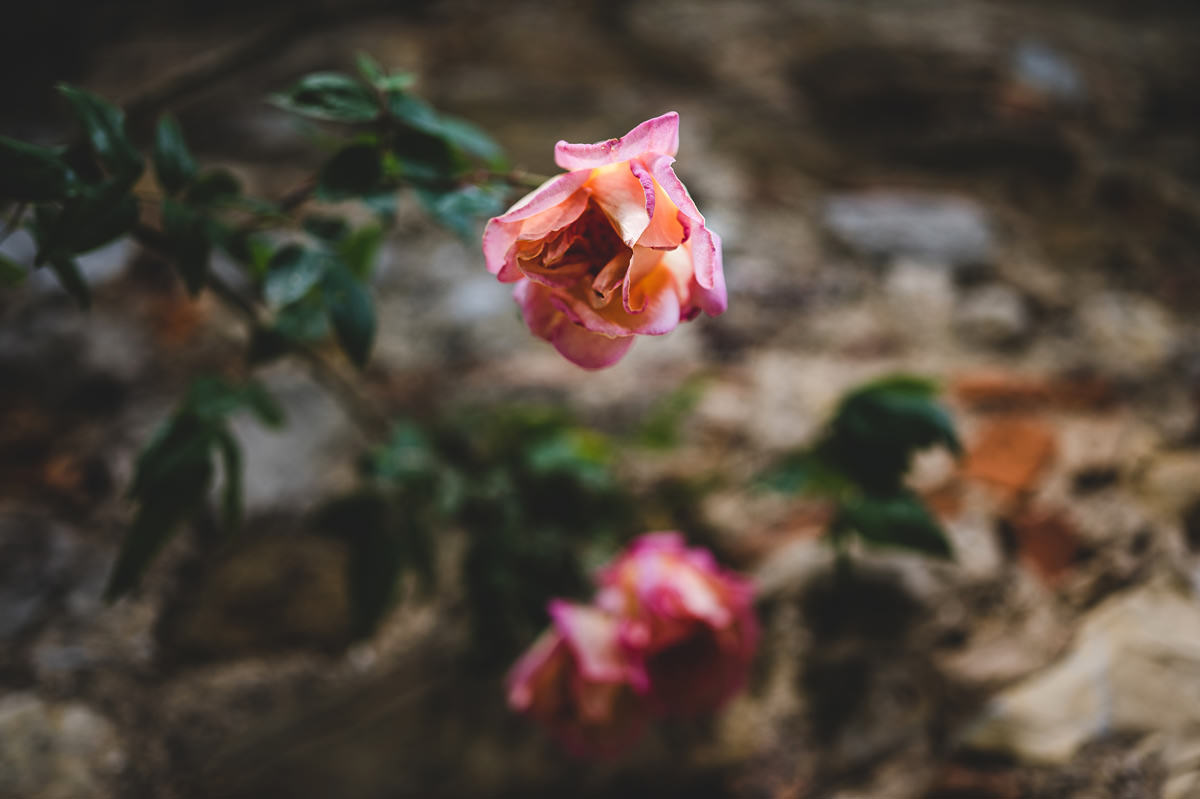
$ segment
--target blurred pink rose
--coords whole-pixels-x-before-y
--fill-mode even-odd
[[[673,715],[694,715],[715,709],[744,685],[758,640],[758,626],[753,610],[753,588],[748,581],[718,566],[710,552],[701,548],[688,548],[679,532],[661,532],[642,535],[598,577],[601,588],[596,605],[620,618],[620,641],[628,659],[629,678],[635,691],[649,695],[655,712]]]
[[[628,679],[628,661],[618,640],[619,624],[615,617],[597,608],[554,600],[549,605],[553,624],[514,665],[508,676],[508,701],[511,708],[534,718],[554,732],[568,750],[578,755],[617,755],[635,741],[644,728],[648,713],[644,703],[634,695]]]
[[[487,268],[503,282],[516,282],[514,293],[530,331],[553,344],[565,357],[584,368],[597,369],[615,364],[631,346],[634,334],[663,335],[703,311],[713,316],[724,312],[727,302],[720,237],[711,231],[672,167],[678,147],[678,115],[673,111],[642,123],[621,138],[595,144],[556,144],[555,163],[569,171],[547,181],[502,215],[489,220],[482,239]]]

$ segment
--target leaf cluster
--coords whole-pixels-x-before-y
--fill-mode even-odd
[[[549,410],[513,410],[463,413],[422,428],[410,423],[398,425],[389,440],[372,451],[363,461],[364,489],[331,505],[321,526],[349,543],[352,596],[358,633],[369,634],[394,599],[401,576],[411,571],[428,580],[432,573],[432,539],[439,530],[458,529],[466,533],[465,600],[479,654],[486,658],[506,658],[544,625],[546,595],[582,596],[588,585],[583,564],[598,552],[610,550],[632,516],[632,502],[612,475],[613,449],[607,438],[576,426],[565,414]]]
[[[943,530],[919,498],[903,484],[915,453],[940,444],[958,456],[962,450],[949,413],[936,400],[937,386],[928,380],[905,375],[892,375],[862,386],[843,397],[824,431],[814,446],[789,453],[759,477],[764,486],[791,493],[813,493],[831,498],[837,505],[830,532],[835,544],[854,533],[870,544],[902,547],[938,557],[951,557],[951,550]]]
[[[220,496],[222,528],[231,533],[238,527],[242,506],[242,458],[239,444],[227,425],[231,414],[247,410],[266,426],[279,427],[284,423],[282,411],[263,387],[253,382],[237,386],[216,378],[200,378],[194,381],[180,406],[158,431],[138,458],[129,496],[138,506],[132,525],[124,538],[104,595],[112,601],[136,587],[148,565],[184,521],[202,510],[213,488],[219,461],[222,480]]]

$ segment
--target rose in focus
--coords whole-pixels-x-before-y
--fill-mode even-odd
[[[599,590],[591,606],[574,605],[556,599],[549,604],[553,625],[514,666],[509,675],[509,704],[513,709],[530,715],[553,731],[569,750],[577,754],[616,755],[633,744],[650,716],[693,716],[716,709],[744,684],[758,640],[758,627],[752,608],[753,589],[746,580],[719,567],[708,550],[687,547],[681,534],[670,532],[644,534],[598,576]]]
[[[598,369],[614,364],[628,351],[635,335],[663,335],[703,311],[713,316],[724,312],[727,302],[720,238],[706,227],[704,219],[672,168],[678,148],[678,115],[674,111],[642,123],[623,137],[595,144],[556,144],[555,163],[569,171],[550,179],[502,215],[489,220],[482,239],[487,268],[503,282],[515,282],[514,294],[530,331],[553,344],[564,357],[585,368]]]

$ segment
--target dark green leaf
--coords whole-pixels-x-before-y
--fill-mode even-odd
[[[208,235],[209,231],[204,217],[192,208],[168,198],[163,200],[162,217],[164,230],[172,256],[188,290],[194,296],[206,285],[209,260],[212,245]]]
[[[0,173],[3,177],[0,187],[0,198],[22,202],[40,202],[63,199],[78,181],[75,174],[54,150],[0,136]]]
[[[320,254],[293,244],[289,244],[280,249],[271,260],[268,271],[264,279],[263,290],[265,300],[273,307],[278,308],[288,305],[306,296],[321,280],[327,268],[328,259]]]
[[[98,186],[90,186],[68,200],[58,212],[40,205],[35,211],[35,232],[38,239],[39,251],[37,260],[39,264],[58,256],[84,253],[107,244],[128,233],[138,221],[139,211],[137,203],[126,185],[119,181],[110,181]]]
[[[160,118],[156,131],[155,144],[153,156],[155,170],[160,184],[168,194],[174,194],[181,190],[195,175],[197,166],[187,147],[177,121],[167,113]]]
[[[898,489],[915,451],[941,444],[957,454],[962,451],[949,414],[934,398],[935,387],[927,381],[901,375],[883,379],[852,392],[842,401],[818,450],[829,462],[869,491],[885,493]]]
[[[80,308],[86,309],[90,307],[91,300],[90,289],[76,262],[72,258],[64,256],[56,256],[51,260],[50,265],[62,286],[76,301]]]
[[[60,83],[59,91],[68,99],[96,157],[116,177],[127,186],[133,184],[141,173],[143,166],[141,155],[128,139],[124,129],[124,115],[122,111],[98,96],[79,88]]]
[[[502,195],[488,191],[478,186],[470,185],[443,193],[438,193],[424,189],[418,189],[417,193],[424,206],[437,221],[457,234],[465,240],[473,238],[475,225],[478,220],[496,215],[504,209],[504,199]]]
[[[839,529],[857,532],[863,539],[873,544],[900,547],[943,558],[950,558],[952,554],[949,543],[942,529],[918,497],[907,491],[900,491],[890,495],[882,496],[866,495],[841,505],[833,526]]]
[[[357,143],[345,147],[324,164],[318,178],[317,196],[321,199],[331,201],[342,200],[370,193],[377,188],[383,173],[380,151],[374,144]]]
[[[0,254],[0,287],[13,287],[21,284],[25,281],[29,274],[28,270],[6,256]]]
[[[285,307],[276,314],[273,332],[290,341],[299,342],[312,342],[324,340],[329,335],[329,319],[323,298],[317,292],[301,300]]]
[[[361,199],[376,215],[382,224],[389,225],[394,222],[398,206],[397,191],[393,188],[387,188],[364,195]]]
[[[373,302],[369,290],[345,267],[339,265],[327,270],[322,284],[325,304],[342,349],[354,364],[363,368],[369,359],[376,331],[376,321]]]
[[[786,455],[758,476],[757,481],[763,488],[788,493],[806,493],[836,498],[854,489],[854,484],[846,477],[829,464],[816,452],[809,450],[801,450]]]
[[[105,591],[105,598],[111,602],[136,587],[149,564],[175,531],[180,523],[197,512],[204,503],[212,478],[212,465],[206,457],[202,460],[189,460],[164,478],[156,481],[153,492],[139,495],[140,504],[132,524],[123,541]]]
[[[342,262],[348,267],[355,276],[362,280],[369,278],[373,271],[375,259],[383,239],[383,229],[376,225],[369,225],[358,229],[340,242],[337,249]]]
[[[311,74],[303,78],[287,92],[274,95],[270,98],[274,104],[286,110],[315,119],[352,123],[368,122],[377,118],[380,114],[376,98],[370,88],[351,77],[339,73],[326,72]]]
[[[291,339],[273,328],[256,328],[252,332],[249,344],[247,357],[250,364],[259,365],[271,362],[289,353],[292,349]]]
[[[232,202],[239,198],[242,189],[240,182],[230,171],[222,169],[212,169],[201,173],[188,188],[184,195],[187,202],[197,206],[209,206]]]
[[[261,385],[253,381],[240,385],[233,385],[220,378],[202,377],[194,380],[183,403],[183,409],[208,425],[222,421],[232,413],[245,408],[251,410],[261,421],[270,426],[279,426],[283,420],[283,412]]]
[[[224,529],[228,532],[235,531],[240,524],[243,501],[242,487],[243,477],[243,464],[240,446],[228,430],[223,428],[216,431],[214,439],[221,458],[224,480],[222,494],[222,519]]]
[[[338,242],[345,238],[350,232],[350,227],[346,220],[339,217],[311,214],[304,217],[302,221],[302,227],[304,231],[317,238],[327,242]]]

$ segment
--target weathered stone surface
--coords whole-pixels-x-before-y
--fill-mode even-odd
[[[1030,761],[1066,763],[1082,745],[1112,731],[1139,731],[1183,735],[1200,720],[1200,605],[1192,593],[1160,583],[1113,597],[1090,613],[1083,621],[1075,642],[1062,661],[995,696],[980,721],[966,733],[964,744],[973,748],[1005,752]]]
[[[823,219],[828,228],[854,248],[871,257],[889,257],[906,256],[951,264],[974,264],[990,261],[994,244],[988,221],[982,209],[972,201],[961,197],[892,191],[878,191],[868,193],[835,195],[826,200],[823,210]]]
[[[86,705],[77,702],[49,703],[29,692],[0,697],[0,796],[4,799],[67,799],[75,797],[95,797],[101,799],[115,795],[113,781],[125,765],[127,756],[125,747],[112,723]]]

